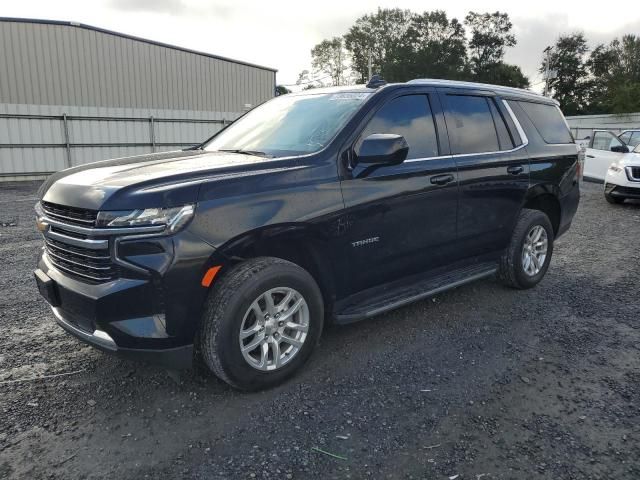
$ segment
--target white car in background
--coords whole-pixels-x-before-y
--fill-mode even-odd
[[[640,199],[640,143],[632,152],[624,155],[618,160],[611,163],[607,170],[604,183],[604,192],[605,198],[608,202],[617,204],[621,203],[626,199]]]
[[[625,143],[612,132],[607,130],[594,130],[585,151],[584,178],[592,181],[603,182],[610,165],[614,162],[621,160],[623,156],[629,154],[630,150]]]

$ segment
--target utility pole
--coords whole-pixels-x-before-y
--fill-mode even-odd
[[[370,80],[372,76],[372,52],[373,51],[369,50],[368,67],[368,79]]]
[[[546,53],[545,71],[544,74],[545,83],[543,95],[548,96],[549,89],[550,69],[551,52],[552,48],[553,47],[549,46],[542,52]]]

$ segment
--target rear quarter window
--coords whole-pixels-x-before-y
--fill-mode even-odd
[[[553,144],[568,144],[575,142],[560,111],[555,105],[542,104],[523,101],[518,101],[518,103],[532,122],[538,132],[546,143]]]

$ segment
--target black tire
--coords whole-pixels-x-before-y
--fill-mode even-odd
[[[607,202],[611,204],[616,204],[618,205],[623,203],[624,202],[624,198],[622,197],[615,197],[605,193],[604,196]]]
[[[502,283],[510,287],[520,289],[525,289],[532,288],[540,282],[546,273],[550,263],[553,251],[554,231],[548,216],[544,213],[538,210],[526,209],[522,209],[512,235],[511,241],[501,258],[498,272],[498,276]],[[532,276],[526,273],[523,266],[522,258],[524,245],[526,236],[536,224],[541,226],[546,230],[548,244],[546,257],[540,270],[537,274]]]
[[[309,358],[321,335],[324,317],[324,306],[320,289],[311,275],[296,264],[278,258],[260,257],[245,261],[235,266],[216,281],[209,295],[203,315],[200,336],[200,351],[205,364],[215,375],[235,388],[248,391],[260,390],[278,385],[294,374]],[[245,360],[240,349],[239,336],[242,321],[245,314],[255,299],[268,290],[278,287],[293,288],[303,296],[309,308],[309,327],[307,336],[299,351],[288,363],[276,370],[267,372],[254,368]]]

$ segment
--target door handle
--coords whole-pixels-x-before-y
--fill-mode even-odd
[[[595,156],[593,155],[586,155],[587,158],[595,158]]]
[[[507,172],[513,175],[517,175],[523,172],[524,171],[524,167],[519,165],[517,166],[511,166],[507,168]]]
[[[438,185],[444,185],[453,181],[455,177],[451,174],[444,174],[442,175],[437,175],[430,178],[430,182],[433,184]]]

